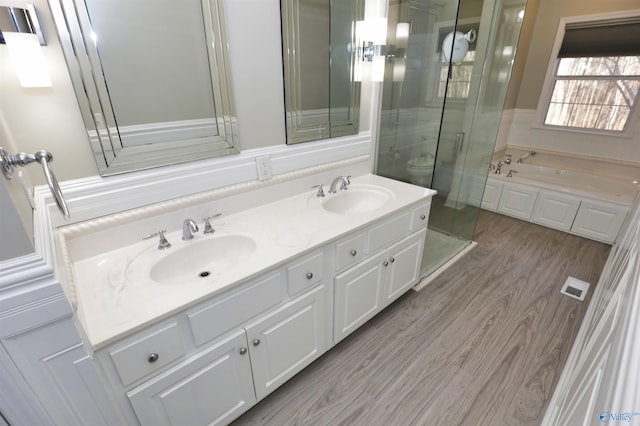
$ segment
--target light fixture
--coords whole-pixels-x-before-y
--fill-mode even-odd
[[[411,22],[400,22],[396,24],[395,45],[395,52],[387,57],[392,60],[393,66],[393,82],[400,82],[404,81],[406,70],[406,52],[408,45],[409,37],[411,33]]]
[[[410,33],[411,27],[411,22],[399,22],[396,26],[396,48],[406,48],[408,45],[408,41]]]
[[[358,64],[356,78],[360,77],[361,80],[365,80],[370,79],[377,82],[383,81],[385,68],[385,57],[387,26],[387,22],[386,18],[369,18],[364,21],[360,21],[356,23],[356,36],[359,41],[359,45],[362,46],[360,53],[362,62]]]
[[[44,55],[41,48],[46,42],[37,17],[35,8],[33,4],[26,4],[24,8],[5,6],[0,6],[0,44],[5,44],[16,69],[22,87],[51,87],[52,85]]]

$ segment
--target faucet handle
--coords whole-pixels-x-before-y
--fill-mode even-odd
[[[171,245],[168,241],[164,235],[166,232],[166,228],[165,230],[161,230],[151,234],[147,235],[142,238],[144,240],[152,238],[156,236],[159,236],[160,238],[159,242],[158,249],[161,250],[167,249],[171,247]]]
[[[345,182],[343,184],[343,189],[347,189],[347,186],[351,184],[351,180],[350,180],[352,176],[350,175],[346,176],[345,177]]]
[[[203,231],[203,234],[207,235],[212,234],[216,231],[215,230],[212,226],[211,227],[210,220],[221,216],[223,214],[221,213],[216,213],[216,214],[209,216],[204,217],[203,220],[205,223],[205,227]]]
[[[312,189],[318,188],[318,190],[316,196],[319,197],[325,197],[325,192],[324,194],[323,185],[325,184],[318,184],[320,185],[316,185],[312,186]]]

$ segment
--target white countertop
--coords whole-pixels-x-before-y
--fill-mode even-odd
[[[92,348],[96,349],[180,310],[211,297],[285,263],[295,257],[338,238],[371,222],[389,215],[403,208],[427,199],[437,193],[432,190],[373,175],[366,175],[352,179],[353,185],[377,185],[392,191],[393,198],[382,207],[370,212],[355,214],[334,214],[317,207],[316,190],[310,191],[212,220],[216,233],[211,236],[196,233],[193,240],[181,241],[181,232],[173,232],[165,235],[173,247],[166,250],[157,250],[158,238],[141,241],[87,258],[70,261],[78,298],[77,317]],[[229,234],[241,234],[249,236],[256,242],[256,248],[242,264],[216,276],[200,278],[195,270],[193,280],[182,284],[164,284],[153,281],[144,270],[134,267],[142,256],[158,261],[187,245]]]

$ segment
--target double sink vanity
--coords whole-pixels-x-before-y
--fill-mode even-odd
[[[344,181],[334,192],[317,188],[286,197],[210,219],[206,234],[201,217],[183,217],[179,223],[166,223],[163,229],[149,230],[123,216],[119,229],[83,223],[60,229],[57,240],[65,270],[63,285],[76,310],[76,320],[126,421],[131,424],[225,424],[232,421],[398,298],[418,282],[428,219],[432,190],[368,174]],[[192,218],[200,227],[191,240],[183,240],[182,224]],[[144,239],[147,234],[165,229],[166,244],[160,244],[160,236]]]

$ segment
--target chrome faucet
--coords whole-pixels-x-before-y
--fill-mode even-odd
[[[504,164],[510,165],[512,162],[512,156],[511,154],[507,154],[505,155],[506,159],[504,160]]]
[[[496,166],[495,169],[495,174],[501,174],[501,167],[505,164],[501,161],[499,161]]]
[[[515,170],[509,169],[509,171],[507,175],[507,178],[511,178],[512,177],[514,173],[519,173]]]
[[[338,176],[333,180],[331,184],[328,192],[331,193],[336,193],[336,187],[340,182],[340,190],[346,190],[348,186],[351,182],[350,181],[351,176]]]
[[[518,163],[522,164],[524,159],[525,159],[530,156],[535,156],[536,154],[536,152],[535,151],[531,151],[522,156],[517,160],[517,164]]]
[[[183,233],[182,240],[189,240],[193,239],[193,234],[194,232],[198,232],[199,229],[197,224],[196,223],[193,219],[186,219],[183,223]]]

